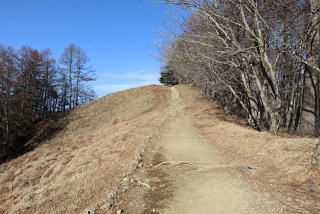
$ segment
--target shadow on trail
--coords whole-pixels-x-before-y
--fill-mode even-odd
[[[148,214],[152,209],[152,213],[158,213],[168,205],[168,200],[172,198],[173,196],[173,191],[174,187],[172,182],[169,176],[168,172],[162,169],[154,169],[150,168],[147,172],[147,177],[151,180],[150,183],[151,186],[155,187],[156,191],[150,190],[146,193],[144,197],[145,205],[146,205],[145,210],[142,214]],[[153,156],[152,165],[154,166],[164,161],[163,158],[162,154],[158,153],[157,153]]]

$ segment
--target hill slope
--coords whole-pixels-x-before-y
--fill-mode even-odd
[[[87,208],[95,208],[97,213],[113,213],[118,209],[122,209],[129,213],[299,213],[320,213],[320,190],[319,167],[311,168],[311,162],[316,146],[317,140],[308,138],[294,138],[274,136],[265,132],[259,132],[226,120],[236,120],[230,116],[226,116],[218,105],[208,100],[195,88],[185,85],[179,85],[171,88],[153,85],[128,90],[109,95],[75,109],[58,119],[54,133],[42,139],[41,131],[28,144],[42,140],[41,144],[32,151],[0,166],[0,213],[82,213]],[[112,209],[96,209],[110,201],[110,194],[119,186]]]
[[[86,207],[96,207],[107,202],[107,195],[113,187],[117,185],[117,181],[128,173],[128,167],[140,148],[140,144],[145,143],[147,137],[151,135],[163,117],[170,94],[168,87],[151,85],[153,86],[142,87],[111,94],[72,110],[62,118],[58,120],[57,124],[64,125],[49,138],[43,141],[40,146],[28,153],[0,166],[0,213],[81,213]]]

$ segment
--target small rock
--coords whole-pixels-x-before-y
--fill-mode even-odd
[[[118,194],[117,190],[112,190],[109,194],[109,198],[112,200],[116,199],[118,195]]]
[[[139,153],[136,158],[137,163],[141,163],[142,161],[142,157],[140,153]]]
[[[85,210],[83,214],[94,214],[95,213],[95,209],[91,208],[89,208]]]
[[[101,206],[100,209],[105,210],[107,210],[113,206],[113,202],[107,202],[107,203]]]
[[[128,182],[129,181],[129,177],[128,179],[127,177],[123,179],[124,182]]]
[[[135,161],[132,161],[129,166],[128,173],[131,173],[135,171],[137,167],[137,165]]]
[[[126,192],[130,190],[128,189],[130,189],[128,185],[125,185],[123,188],[123,192]]]
[[[16,177],[20,175],[20,173],[21,175],[23,171],[20,167],[14,174]]]
[[[247,168],[250,169],[258,169],[256,167],[248,165]]]
[[[118,214],[120,214],[124,212],[122,210],[118,210],[117,213]]]
[[[138,179],[136,178],[135,178],[131,179],[131,181],[132,183],[137,182],[138,182]]]

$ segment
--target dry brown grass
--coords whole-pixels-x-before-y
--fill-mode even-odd
[[[59,126],[56,131],[42,141],[38,148],[0,166],[0,213],[82,213],[84,209],[90,207],[97,208],[108,201],[108,194],[127,174],[129,164],[146,138],[151,135],[165,117],[170,91],[167,87],[154,85],[124,91],[106,96],[95,101],[81,106],[60,117],[57,122]],[[188,111],[201,131],[229,157],[229,161],[245,165],[258,166],[258,170],[245,170],[254,180],[258,180],[262,186],[275,185],[271,191],[276,192],[282,184],[287,189],[293,187],[295,193],[301,193],[300,201],[311,206],[319,206],[314,203],[320,195],[320,189],[319,168],[311,169],[311,160],[317,139],[308,138],[275,136],[265,132],[258,132],[242,125],[241,121],[237,124],[230,122],[234,120],[224,116],[219,105],[212,102],[203,97],[200,92],[191,86],[179,85],[177,89]],[[39,129],[38,136],[44,131]],[[40,139],[36,135],[33,140]]]
[[[273,210],[277,213],[319,213],[320,207],[320,185],[319,168],[311,168],[311,160],[314,148],[316,147],[317,139],[297,137],[275,136],[267,132],[259,132],[248,127],[239,119],[223,114],[223,108],[217,104],[206,99],[199,90],[187,85],[175,86],[180,96],[183,110],[175,109],[177,117],[185,115],[192,120],[192,124],[212,146],[212,150],[207,149],[214,160],[219,162],[218,169],[222,166],[221,170],[227,170],[231,180],[243,182],[240,189],[244,190],[244,194],[237,193],[242,196],[250,194],[258,203],[253,202],[254,206],[260,211],[256,213],[272,213]],[[175,183],[179,184],[185,182],[188,175],[180,177],[176,174],[185,169],[190,170],[186,167],[153,167],[162,162],[175,160],[165,156],[165,154],[180,155],[176,160],[189,161],[192,158],[180,157],[189,153],[196,161],[209,154],[203,152],[194,157],[197,149],[186,146],[187,139],[195,139],[186,134],[178,134],[183,138],[182,142],[172,137],[160,142],[164,135],[172,133],[176,134],[179,129],[186,129],[191,132],[192,128],[180,124],[176,126],[170,125],[165,129],[166,124],[175,119],[168,117],[161,127],[158,139],[154,139],[150,152],[146,152],[144,158],[146,167],[137,171],[135,176],[147,183],[158,191],[149,191],[144,187],[139,187],[130,190],[128,194],[121,198],[121,208],[130,213],[150,213],[154,208],[158,211],[174,202],[189,201],[184,203],[190,205],[191,200],[193,204],[198,199],[190,200],[195,196],[196,190],[201,189],[199,194],[203,196],[207,192],[216,192],[220,188],[231,187],[219,179],[212,185],[206,185],[199,170],[194,180],[196,184],[200,184],[193,193],[181,194],[192,186],[192,182],[180,188],[180,195],[175,195]],[[218,194],[219,200],[227,196],[233,190],[226,189]],[[225,198],[227,202],[226,207],[230,204],[234,205],[231,197]],[[168,149],[171,144],[170,148],[175,148],[185,152],[174,152]],[[191,213],[196,206],[187,206],[187,210]],[[214,169],[209,180],[216,176]],[[213,188],[218,182],[220,186]],[[165,174],[161,173],[160,169],[164,170]],[[233,168],[224,168],[229,165]],[[170,104],[169,110],[173,106]],[[213,199],[212,203],[217,202]],[[278,212],[275,210],[283,210]]]
[[[81,213],[85,208],[92,207],[96,208],[108,201],[107,194],[117,184],[118,180],[126,175],[130,163],[140,146],[152,132],[164,115],[170,92],[167,87],[151,85],[153,86],[142,87],[111,94],[72,110],[57,122],[63,124],[63,128],[52,135],[50,139],[47,139],[32,151],[25,154],[0,166],[0,213]]]
[[[222,117],[223,113],[219,105],[207,99],[196,89],[187,85],[179,85],[177,88],[190,113],[192,114],[197,125],[210,139],[215,144],[229,156],[230,161],[254,165],[262,168],[254,173],[255,179],[260,179],[263,183],[290,186],[299,191],[312,194],[312,197],[316,197],[320,198],[320,171],[319,167],[312,168],[312,156],[318,140],[317,138],[276,136],[266,132],[259,132],[243,125],[232,122],[228,122],[227,116]]]

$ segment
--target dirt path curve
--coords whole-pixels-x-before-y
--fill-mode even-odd
[[[214,145],[209,142],[204,135],[200,133],[194,125],[193,120],[187,112],[186,107],[180,98],[177,88],[171,87],[172,97],[168,110],[168,118],[160,130],[159,144],[161,148],[164,163],[155,167],[167,168],[171,170],[170,176],[174,187],[172,191],[172,199],[166,200],[166,207],[158,212],[167,214],[180,213],[189,214],[199,213],[203,214],[242,213],[283,213],[283,210],[277,202],[268,200],[264,197],[267,193],[260,192],[258,193],[251,190],[250,185],[241,176],[236,164],[226,164],[223,154],[217,150]]]

